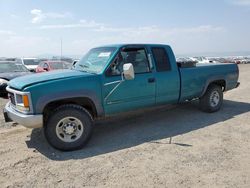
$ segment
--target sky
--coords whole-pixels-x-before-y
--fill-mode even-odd
[[[47,54],[60,55],[61,51],[61,40],[62,42],[62,51],[63,55],[82,55],[87,52],[90,48],[107,44],[126,43],[154,43],[167,44],[171,45],[176,54],[193,54],[235,52],[246,51],[250,52],[250,0],[211,0],[207,1],[195,0],[128,0],[124,1],[114,0],[37,0],[0,0],[0,57],[27,57],[45,55]]]

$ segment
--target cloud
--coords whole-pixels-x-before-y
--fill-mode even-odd
[[[13,19],[18,19],[19,18],[18,15],[14,14],[10,14],[10,17]]]
[[[204,33],[221,32],[225,30],[223,27],[216,26],[210,25],[203,25],[192,27],[187,27],[169,28],[165,28],[154,25],[145,26],[131,27],[121,27],[111,26],[107,24],[103,23],[100,23],[93,20],[89,21],[83,19],[78,22],[79,23],[63,24],[57,24],[43,25],[38,28],[43,29],[58,29],[79,28],[86,28],[90,30],[90,31],[104,33],[116,33],[127,36],[131,35],[138,36],[143,35],[143,36],[147,35],[156,34],[172,35],[181,34],[199,34]]]
[[[100,23],[93,20],[89,21],[84,19],[81,19],[78,23],[66,24],[55,24],[43,25],[38,28],[43,29],[58,29],[77,28],[87,28],[91,30],[91,31],[98,32],[117,33],[135,33],[133,34],[140,33],[151,33],[151,32],[159,30],[160,29],[156,26],[150,26],[132,27],[116,27],[108,26],[108,24]]]
[[[47,30],[48,33],[52,32],[57,29],[73,32],[76,34],[68,36],[64,33],[62,33],[63,40],[63,52],[66,54],[82,54],[92,47],[108,44],[117,43],[162,43],[169,44],[179,52],[184,52],[188,50],[197,51],[206,49],[209,46],[214,46],[211,43],[217,42],[218,36],[222,36],[226,30],[225,28],[208,24],[188,27],[175,27],[173,28],[163,27],[156,25],[127,26],[121,27],[114,25],[103,23],[93,20],[88,20],[82,19],[75,22],[66,24],[40,24],[34,28],[41,30]],[[24,56],[44,53],[48,53],[60,54],[60,40],[55,37],[51,38],[49,37],[29,36],[17,36],[14,32],[5,30],[0,30],[0,39],[2,42],[2,49],[0,46],[0,53],[4,55],[4,56],[16,54],[16,56]],[[33,23],[39,23],[43,22],[48,18],[63,18],[65,15],[54,13],[44,13],[38,9],[32,9]],[[74,30],[71,28],[78,28],[79,30]],[[191,49],[189,44],[193,44]],[[37,31],[38,33],[44,31]]]
[[[108,27],[102,26],[98,28],[94,29],[94,31],[103,32],[123,32],[135,33],[133,34],[138,33],[138,34],[145,33],[152,33],[162,31],[164,31],[169,34],[180,33],[199,33],[210,32],[223,31],[223,28],[210,25],[203,25],[199,26],[193,27],[188,27],[170,28],[161,28],[157,26],[150,26],[132,27],[119,28],[113,27]]]
[[[15,35],[15,32],[8,30],[0,30],[0,35]]]
[[[142,33],[140,32],[146,33],[155,31],[160,29],[156,26],[150,26],[132,27],[116,27],[108,26],[108,24],[102,23],[97,22],[93,20],[89,21],[84,19],[81,19],[79,22],[70,24],[55,24],[43,25],[38,28],[43,29],[58,29],[77,28],[88,28],[92,31],[99,32],[107,32],[114,33],[112,32],[125,33]]]
[[[58,44],[53,40],[47,37],[34,36],[26,35],[11,35],[7,37],[5,37],[0,35],[1,44],[0,49],[0,57],[16,57],[33,56],[37,54],[39,54],[43,52],[51,52],[51,51],[55,52],[56,51],[59,55],[60,49],[59,41],[58,39]],[[51,45],[46,45],[49,44]],[[55,50],[58,49],[57,51]]]
[[[182,33],[189,34],[199,34],[204,33],[221,32],[226,30],[222,27],[209,25],[199,25],[201,26],[190,27],[186,27],[174,28],[166,30],[166,33],[171,34],[178,34]]]
[[[207,46],[213,46],[217,42],[218,42],[217,38],[225,33],[226,29],[220,26],[208,25],[201,25],[190,27],[180,27],[170,28],[162,27],[154,25],[149,25],[134,27],[121,27],[111,26],[107,24],[101,23],[94,21],[90,21],[82,20],[77,23],[62,25],[44,25],[39,27],[42,29],[57,29],[80,28],[84,28],[84,35],[78,37],[70,42],[65,46],[64,45],[65,50],[72,54],[75,54],[81,50],[81,53],[86,51],[90,48],[107,44],[124,43],[162,43],[169,44],[180,52],[184,52],[188,49],[192,49],[192,51],[201,51],[207,48]],[[191,48],[190,48],[190,44],[193,44]]]
[[[34,16],[33,17],[31,21],[31,23],[35,23],[34,24],[42,22],[45,17],[42,13],[42,11],[38,9],[33,9],[33,11],[32,9],[30,13]]]
[[[226,31],[225,28],[218,26],[207,25],[203,25],[192,27],[186,27],[166,28],[153,25],[151,26],[127,27],[120,28],[118,27],[111,27],[103,26],[95,28],[93,28],[93,31],[97,32],[104,33],[107,35],[109,34],[122,37],[118,37],[119,40],[124,39],[122,40],[127,39],[130,41],[135,40],[139,41],[137,40],[148,42],[154,42],[154,40],[160,41],[162,40],[166,40],[167,38],[171,38],[175,37],[178,38],[182,36],[185,37],[196,36],[196,37],[208,35],[212,35],[217,33],[221,33],[225,31]]]
[[[66,47],[65,51],[71,51],[71,53],[81,50],[82,52],[86,52],[89,49],[93,47],[100,46],[108,44],[125,43],[158,43],[169,44],[175,49],[173,50],[180,53],[199,52],[205,51],[209,48],[215,49],[214,45],[218,43],[218,37],[223,36],[227,31],[224,27],[209,25],[203,25],[191,27],[186,27],[166,28],[153,25],[151,26],[125,27],[109,27],[105,25],[100,27],[91,28],[91,33],[88,37],[84,36],[71,41]]]
[[[38,9],[34,9],[29,12],[31,13],[33,17],[31,21],[31,23],[34,23],[35,24],[43,22],[45,19],[49,18],[56,19],[65,18],[71,16],[71,14],[69,13],[64,13],[48,12],[43,12],[42,10]]]
[[[95,22],[96,21],[91,21],[81,20],[77,23],[73,24],[57,24],[43,25],[38,28],[43,29],[61,29],[66,28],[64,29],[69,28],[96,28],[103,27],[104,24]]]
[[[123,32],[136,33],[142,33],[140,32],[149,33],[154,32],[159,30],[160,29],[156,26],[147,26],[131,27],[111,27],[103,25],[98,27],[97,27],[93,29],[93,31],[100,32],[117,32],[121,33],[119,32],[125,33]]]
[[[231,3],[236,5],[243,6],[250,6],[250,0],[231,0]]]

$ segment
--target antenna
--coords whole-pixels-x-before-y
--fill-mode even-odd
[[[60,38],[61,48],[61,52],[60,57],[61,55],[60,59],[62,62],[62,37]]]

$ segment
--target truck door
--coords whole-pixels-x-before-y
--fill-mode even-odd
[[[175,61],[175,58],[172,51],[170,47],[152,47],[151,50],[153,56],[153,60],[156,67],[156,71],[155,75],[156,81],[156,104],[165,104],[169,103],[169,104],[178,102],[180,89],[180,80],[178,68]]]
[[[151,72],[146,49],[142,46],[135,47],[129,47],[121,49],[114,60],[106,71],[103,86],[103,97],[105,113],[107,115],[136,109],[148,106],[155,105],[155,89],[156,85],[153,73]],[[117,85],[121,79],[121,75],[123,70],[123,63],[132,63],[134,67],[135,74],[135,78],[132,80],[127,80],[123,82],[118,86]]]

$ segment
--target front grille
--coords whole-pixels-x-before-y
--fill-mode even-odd
[[[15,105],[16,105],[15,97],[13,93],[9,93],[9,98],[12,104]]]

